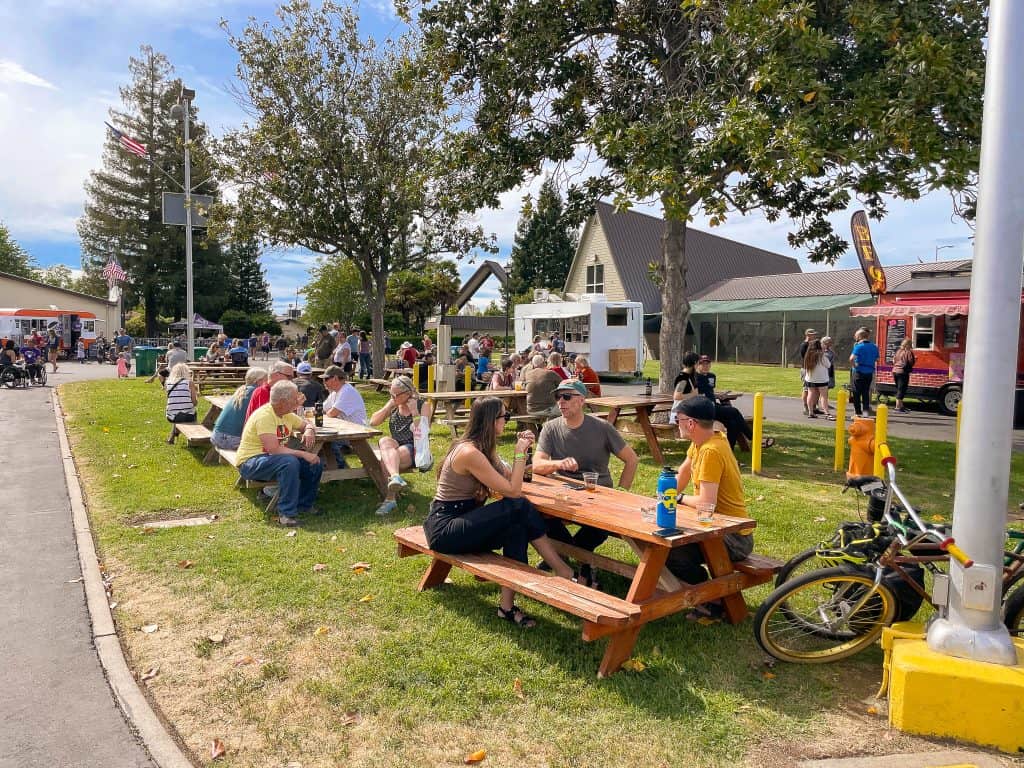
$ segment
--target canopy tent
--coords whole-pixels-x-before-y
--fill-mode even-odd
[[[194,314],[193,326],[196,331],[210,331],[223,332],[223,326],[203,318],[199,313]],[[186,320],[177,320],[168,327],[174,330],[184,330],[187,326]]]

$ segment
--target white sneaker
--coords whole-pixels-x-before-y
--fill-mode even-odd
[[[394,492],[396,493],[408,487],[408,483],[400,475],[394,475],[389,479],[388,486],[389,492]]]

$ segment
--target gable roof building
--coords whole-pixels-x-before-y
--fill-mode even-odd
[[[662,308],[660,289],[649,279],[649,264],[660,258],[665,223],[662,219],[634,211],[616,212],[611,204],[598,202],[594,213],[586,223],[563,289],[574,294],[603,293],[610,300],[642,301],[645,314],[660,313]],[[697,230],[689,227],[686,234],[687,288],[689,296],[696,296],[711,286],[729,278],[763,275],[798,274],[801,267],[796,259]]]

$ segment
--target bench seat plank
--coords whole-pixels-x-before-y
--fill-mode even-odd
[[[189,447],[199,445],[208,445],[212,436],[212,432],[206,427],[198,423],[179,423],[175,425],[178,432],[186,437],[186,443]]]
[[[639,606],[623,600],[494,553],[451,555],[435,552],[428,547],[422,526],[413,526],[395,532],[394,536],[399,545],[398,555],[403,557],[424,553],[439,561],[461,568],[471,574],[512,589],[521,594],[551,605],[593,623],[612,626],[622,626],[639,617],[641,610]]]

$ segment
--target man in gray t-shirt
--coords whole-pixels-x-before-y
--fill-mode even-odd
[[[614,486],[609,469],[609,456],[614,455],[624,463],[618,486],[627,490],[631,487],[639,461],[637,455],[615,428],[606,421],[584,414],[583,410],[588,388],[581,382],[573,379],[560,382],[555,392],[561,417],[547,422],[542,428],[533,462],[533,469],[536,474],[545,475],[555,472],[579,479],[585,470],[599,473],[598,483],[609,488]],[[549,537],[592,551],[608,537],[605,531],[582,525],[575,535],[570,535],[561,520],[549,519],[548,524]],[[588,572],[585,567],[580,573],[589,580]]]

